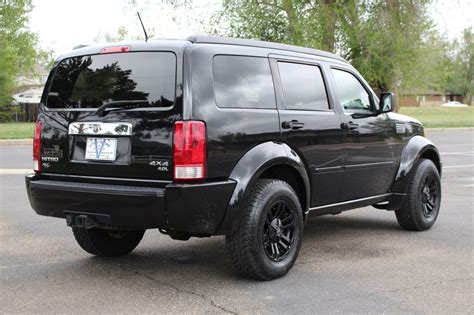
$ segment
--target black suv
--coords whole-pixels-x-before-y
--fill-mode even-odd
[[[66,219],[81,247],[92,255],[111,256],[126,254],[138,245],[146,229],[157,228],[174,239],[225,235],[232,260],[238,270],[247,277],[268,280],[285,275],[295,262],[302,242],[304,221],[311,215],[335,214],[345,210],[371,205],[378,209],[394,210],[401,228],[419,231],[429,229],[438,217],[441,194],[440,178],[441,164],[438,150],[424,135],[423,127],[417,120],[390,112],[394,101],[393,93],[384,93],[378,98],[358,72],[342,58],[330,53],[306,48],[258,41],[194,36],[184,40],[153,40],[79,49],[59,57],[47,81],[35,130],[33,150],[34,174],[26,175],[26,187],[31,205],[38,214]]]

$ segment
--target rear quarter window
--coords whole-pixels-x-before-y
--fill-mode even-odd
[[[225,108],[251,108],[272,109],[276,108],[274,89],[272,77],[268,58],[241,56],[219,55],[214,57],[213,62],[214,90],[217,106]]]

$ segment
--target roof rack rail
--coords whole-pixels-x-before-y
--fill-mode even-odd
[[[335,59],[342,61],[347,62],[344,58],[335,54],[328,52],[320,50],[298,46],[276,43],[256,40],[248,39],[244,39],[230,38],[215,36],[195,36],[190,36],[186,39],[193,43],[223,44],[228,45],[248,46],[252,47],[267,48],[272,49],[289,51],[320,56]]]

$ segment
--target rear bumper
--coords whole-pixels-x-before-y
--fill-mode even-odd
[[[219,182],[190,185],[179,185],[169,184],[162,188],[78,182],[64,181],[45,179],[33,174],[28,174],[25,178],[28,196],[32,207],[40,215],[62,218],[66,218],[67,214],[83,214],[97,219],[101,224],[124,228],[158,228],[186,232],[192,234],[215,234],[223,220],[229,201],[236,183],[232,180]]]

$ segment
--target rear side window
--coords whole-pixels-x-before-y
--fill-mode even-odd
[[[46,106],[50,108],[96,108],[105,103],[113,101],[136,100],[144,101],[150,107],[168,107],[173,105],[175,96],[176,82],[176,58],[174,54],[169,52],[136,52],[132,53],[125,53],[83,56],[68,58],[61,61],[58,65],[48,94]]]
[[[275,109],[276,107],[273,82],[268,59],[266,58],[239,56],[218,55],[214,57],[213,64],[214,86],[216,102],[219,107],[230,108],[252,108]]]
[[[329,110],[329,104],[325,86],[320,67],[311,65],[283,62],[278,62],[279,72],[280,74],[286,109],[303,110]]]

